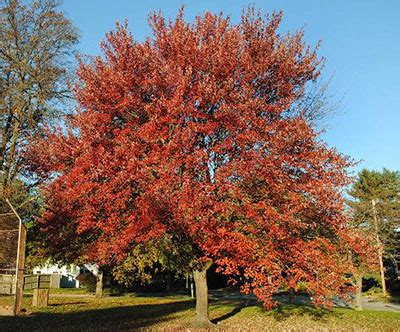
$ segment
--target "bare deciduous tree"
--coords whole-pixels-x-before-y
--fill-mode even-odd
[[[28,135],[35,133],[40,128],[44,121],[53,118],[60,112],[61,105],[71,96],[66,83],[73,52],[73,46],[78,42],[78,35],[70,20],[65,17],[58,7],[59,3],[55,0],[33,0],[28,5],[18,0],[0,0],[0,120],[1,124],[0,143],[0,169],[3,187],[8,187],[19,171],[21,166],[21,153],[22,147]]]

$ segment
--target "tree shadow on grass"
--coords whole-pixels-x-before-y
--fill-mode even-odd
[[[256,307],[267,315],[271,316],[278,321],[283,321],[292,317],[306,316],[311,318],[313,320],[323,322],[327,322],[330,317],[340,317],[344,315],[342,313],[306,304],[290,304],[280,303],[277,307],[267,312],[262,305],[262,304],[255,300],[237,301],[225,301],[217,300],[210,303],[216,302],[213,306],[215,308],[223,307],[228,305],[233,307],[233,310],[211,321],[215,324],[230,318],[237,314],[247,307]]]
[[[231,312],[224,314],[224,315],[210,321],[214,324],[217,324],[222,321],[223,321],[232,317],[238,313],[242,310],[243,306],[237,306],[239,307],[235,307]]]
[[[67,305],[84,305],[90,303],[86,301],[85,302],[81,301],[78,302],[69,302],[57,303],[49,304],[50,307],[55,307]]]
[[[275,319],[279,321],[285,320],[293,316],[309,316],[313,320],[317,321],[326,322],[328,317],[333,317],[331,316],[339,317],[343,315],[337,312],[319,307],[317,307],[310,305],[296,305],[280,304],[270,312]]]
[[[229,312],[219,317],[212,320],[211,321],[212,323],[217,324],[236,315],[237,314],[242,311],[242,309],[249,306],[253,306],[257,305],[257,301],[249,299],[249,300],[242,301],[236,300],[237,301],[228,300],[224,301],[218,300],[211,300],[210,303],[215,303],[212,308],[215,308],[224,307],[228,305],[233,307],[232,311]]]
[[[38,313],[26,316],[10,317],[0,317],[0,330],[3,331],[120,331],[150,328],[155,324],[171,320],[173,314],[190,309],[194,307],[193,301],[179,301],[170,303],[154,304],[148,304],[86,310],[82,311],[55,313]]]
[[[160,292],[128,292],[117,290],[111,292],[107,295],[110,297],[118,297],[122,296],[137,297],[137,298],[142,297],[146,298],[150,297],[167,298],[179,296],[189,296],[188,292],[186,291],[182,291]]]

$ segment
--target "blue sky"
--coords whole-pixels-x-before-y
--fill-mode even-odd
[[[280,31],[292,31],[304,26],[306,40],[312,44],[322,39],[322,44],[319,54],[328,59],[322,76],[327,80],[332,78],[329,91],[335,100],[341,100],[341,111],[330,122],[327,132],[323,136],[329,145],[357,160],[364,160],[356,167],[380,169],[384,167],[395,170],[400,170],[400,20],[400,1],[396,0],[346,0],[313,0],[232,1],[212,1],[185,1],[185,18],[190,21],[198,14],[202,14],[205,10],[229,15],[234,23],[238,22],[242,9],[251,4],[265,12],[276,10],[284,10],[284,18]],[[130,28],[136,39],[142,40],[151,33],[147,23],[147,15],[154,10],[161,10],[165,16],[173,18],[183,1],[79,0],[64,0],[63,8],[66,14],[77,26],[81,35],[81,40],[78,50],[83,53],[94,55],[99,53],[99,41],[103,39],[106,32],[114,28],[116,20],[123,21],[128,18]]]

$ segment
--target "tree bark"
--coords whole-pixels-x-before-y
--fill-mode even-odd
[[[192,298],[196,297],[194,295],[194,286],[192,273],[189,278],[190,278],[190,290],[191,298]]]
[[[376,202],[374,199],[370,202],[372,203],[373,217],[375,231],[377,246],[378,244],[378,251],[380,270],[381,279],[383,296],[386,298],[387,296],[386,284],[385,277],[385,273],[383,261],[383,254],[384,252],[383,245],[380,239],[378,221],[376,209]]]
[[[382,287],[383,297],[387,297],[386,283],[385,278],[385,273],[383,261],[383,250],[381,247],[379,250],[379,257],[380,271]]]
[[[49,302],[49,289],[34,289],[33,292],[32,306],[37,307],[47,307]]]
[[[169,272],[167,272],[166,279],[166,292],[170,292],[171,290],[171,276]]]
[[[96,288],[95,297],[97,298],[101,298],[103,295],[103,271],[99,270],[97,275],[96,278]]]
[[[12,170],[13,167],[16,167],[16,157],[15,159],[16,153],[17,143],[20,133],[20,124],[18,120],[14,125],[13,132],[10,145],[9,152],[7,157],[6,164],[4,167],[3,179],[3,183],[4,187],[7,187],[12,182],[12,178],[10,177]]]
[[[358,274],[360,275],[355,275],[356,291],[355,296],[355,300],[354,305],[356,310],[362,310],[362,300],[361,302],[362,296],[362,274]]]
[[[6,124],[3,129],[2,132],[2,140],[0,150],[0,169],[3,171],[5,159],[6,157],[6,150],[9,139],[10,134],[9,133],[11,127],[12,119],[12,114],[11,112],[8,116]]]
[[[213,326],[213,325],[209,319],[208,308],[208,293],[207,276],[206,274],[209,267],[211,266],[212,262],[208,262],[202,269],[194,270],[193,275],[195,284],[196,296],[196,315],[194,321],[194,327],[201,327],[205,328]]]
[[[290,304],[294,304],[295,294],[294,290],[295,289],[291,288],[289,290],[289,302]]]

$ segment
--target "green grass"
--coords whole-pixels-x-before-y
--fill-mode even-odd
[[[400,303],[400,294],[396,294],[392,293],[392,294],[388,292],[386,299],[383,295],[382,289],[377,287],[373,287],[367,291],[363,293],[364,296],[368,296],[374,300],[376,301],[380,301],[388,303],[388,302],[395,303]]]
[[[182,330],[189,325],[194,315],[194,301],[186,296],[145,297],[132,294],[127,294],[123,296],[108,296],[102,299],[96,299],[92,296],[74,291],[56,291],[56,296],[51,296],[49,307],[40,309],[31,307],[31,294],[25,294],[23,305],[28,311],[25,315],[18,317],[0,317],[0,331],[126,331],[152,329]],[[359,312],[349,309],[336,309],[330,311],[310,306],[302,306],[284,305],[267,312],[255,302],[218,300],[210,302],[210,317],[219,329],[232,331],[243,330],[259,331],[266,330],[313,330],[388,331],[400,331],[400,313],[368,311]],[[4,305],[13,298],[0,296],[0,305]]]
[[[84,288],[54,288],[50,290],[52,294],[65,294],[72,295],[83,294],[87,295],[94,294],[89,292]],[[25,290],[24,293],[27,294],[33,294],[33,290]]]

